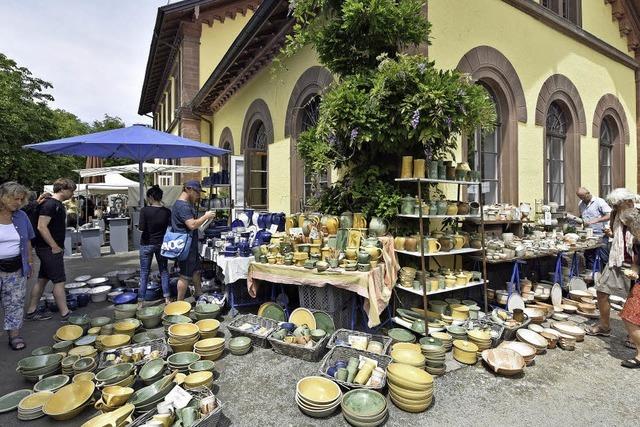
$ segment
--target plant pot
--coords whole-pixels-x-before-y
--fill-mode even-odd
[[[439,244],[440,243],[441,247],[440,251],[443,252],[447,252],[451,251],[454,247],[454,243],[453,239],[449,236],[443,236],[438,239]]]
[[[480,207],[479,203],[474,201],[474,202],[469,203],[469,214],[472,215],[479,215],[479,211]]]
[[[454,202],[450,202],[447,204],[446,215],[450,215],[452,216],[457,214],[458,212],[457,204]]]

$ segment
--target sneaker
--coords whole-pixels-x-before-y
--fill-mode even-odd
[[[73,312],[70,310],[68,310],[67,314],[63,316],[61,316],[61,322],[67,322],[70,316]]]
[[[51,312],[46,312],[37,310],[31,313],[27,313],[25,316],[25,320],[32,321],[39,321],[48,320],[52,318]]]

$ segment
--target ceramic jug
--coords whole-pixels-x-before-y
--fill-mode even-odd
[[[285,222],[285,231],[288,235],[291,228],[297,227],[297,217],[293,216],[287,216]]]
[[[437,215],[437,202],[432,200],[432,201],[429,202],[429,215]]]
[[[457,234],[453,236],[454,245],[454,249],[461,249],[463,248],[465,243],[465,237],[459,234]]]
[[[340,216],[339,221],[339,225],[343,228],[352,228],[353,226],[353,213],[348,211],[344,211]]]
[[[366,246],[362,248],[369,254],[371,262],[372,261],[377,261],[381,258],[382,254],[382,249],[376,246]]]
[[[320,222],[321,224],[326,230],[329,235],[335,235],[337,232],[339,225],[339,220],[336,216],[330,215],[323,215],[321,218]]]
[[[433,238],[427,238],[425,248],[427,253],[432,253],[439,252],[441,249],[441,245],[437,239]]]
[[[401,199],[401,204],[400,213],[403,215],[412,215],[414,210],[415,201],[416,201],[415,197],[412,197],[408,195],[407,195]]]
[[[354,260],[356,259],[358,255],[358,251],[356,247],[347,247],[345,251],[345,255],[348,260]]]
[[[388,225],[386,221],[380,218],[373,216],[369,223],[369,229],[370,233],[376,236],[383,236],[386,234]]]
[[[456,215],[458,211],[457,203],[455,202],[448,202],[446,211],[446,215]]]
[[[451,273],[446,275],[445,274],[444,280],[445,278],[445,285],[447,288],[451,288],[455,286],[456,282],[456,276]]]
[[[406,251],[415,252],[417,249],[417,239],[413,236],[405,237],[404,248]]]
[[[441,251],[443,252],[447,252],[451,251],[454,247],[454,243],[452,238],[450,237],[452,236],[445,235],[441,237],[438,240],[441,246]]]
[[[457,204],[457,214],[460,215],[468,215],[470,211],[470,207],[468,202],[460,201]]]
[[[436,202],[437,210],[437,215],[446,215],[447,211],[448,204],[446,200],[439,200]]]
[[[455,175],[457,180],[465,180],[468,172],[470,171],[470,168],[467,162],[461,162],[459,163],[458,163],[456,168],[455,171]]]
[[[397,250],[404,250],[405,241],[405,237],[404,237],[399,236],[394,238],[394,248]]]

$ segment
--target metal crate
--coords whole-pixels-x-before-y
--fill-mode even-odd
[[[328,285],[324,287],[319,287],[304,285],[298,287],[300,306],[313,310],[321,310],[327,312],[334,320],[336,329],[351,327],[352,305],[356,294],[336,287]]]

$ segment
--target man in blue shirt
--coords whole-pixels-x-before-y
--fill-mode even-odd
[[[603,236],[604,229],[608,223],[612,209],[603,198],[593,196],[588,189],[581,187],[576,191],[577,197],[581,200],[579,204],[579,212],[585,226],[593,229],[594,235],[599,236]],[[603,238],[604,247],[597,249],[600,255],[601,261],[601,267],[607,263],[609,251],[608,246],[608,240],[605,235]],[[585,254],[586,268],[592,268],[595,257],[595,251],[587,251]]]
[[[200,278],[201,268],[198,250],[198,228],[208,220],[215,218],[215,212],[209,211],[199,218],[196,218],[195,207],[200,199],[202,189],[200,183],[195,180],[190,180],[184,183],[182,191],[172,208],[171,224],[174,232],[183,233],[191,233],[191,245],[189,249],[189,254],[186,260],[177,262],[180,270],[180,275],[177,286],[178,293],[177,300],[184,300],[189,283],[193,282],[195,290],[195,295],[196,299],[202,293],[200,285]]]

